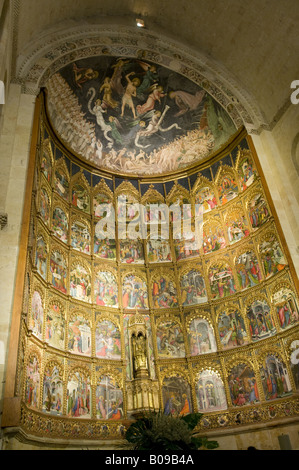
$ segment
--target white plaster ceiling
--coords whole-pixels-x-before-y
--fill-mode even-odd
[[[109,24],[116,23],[134,26],[134,21],[137,16],[142,16],[145,20],[148,34],[162,34],[170,40],[174,40],[192,53],[197,53],[206,58],[208,63],[218,64],[220,70],[225,70],[234,82],[234,89],[244,91],[247,100],[258,104],[262,125],[271,127],[290,103],[290,85],[292,81],[299,78],[299,64],[298,60],[299,44],[299,0],[293,0],[148,0],[13,0],[15,21],[14,36],[14,63],[18,65],[34,51],[34,43],[46,42],[50,34],[61,34],[69,28],[79,28],[83,25]]]

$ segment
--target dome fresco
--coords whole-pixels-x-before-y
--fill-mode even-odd
[[[49,79],[46,85],[48,114],[56,134],[72,152],[97,168],[125,174],[148,175],[159,175],[189,167],[207,158],[218,150],[236,133],[237,129],[226,111],[208,92],[180,74],[152,62],[135,59],[103,56],[83,59],[67,65]]]

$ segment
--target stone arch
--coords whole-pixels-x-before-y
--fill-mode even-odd
[[[62,66],[74,59],[86,57],[86,54],[103,55],[112,51],[119,56],[129,55],[148,60],[153,60],[162,64],[166,62],[168,67],[181,73],[200,83],[228,112],[237,126],[245,125],[249,130],[258,129],[263,125],[267,125],[257,102],[236,80],[229,71],[215,61],[198,51],[193,51],[192,61],[189,56],[189,50],[173,39],[153,30],[149,32],[135,29],[124,18],[112,17],[107,25],[107,20],[96,19],[96,24],[76,21],[70,24],[66,22],[47,29],[40,40],[36,38],[29,43],[23,53],[16,68],[15,80],[23,85],[25,91],[36,95],[40,88],[44,86],[48,78]],[[115,44],[115,36],[119,38],[119,44]],[[144,49],[148,43],[150,50]]]

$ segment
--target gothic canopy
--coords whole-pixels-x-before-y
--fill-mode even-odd
[[[235,134],[237,129],[226,110],[202,87],[177,72],[144,59],[101,56],[78,60],[64,67],[53,75],[47,82],[47,104],[49,117],[56,134],[71,152],[98,169],[102,169],[122,174],[149,175],[161,175],[189,167],[209,157],[221,148]]]

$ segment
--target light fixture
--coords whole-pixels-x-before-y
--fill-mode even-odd
[[[138,18],[137,17],[136,22],[137,27],[144,28],[145,26],[144,20]]]

